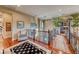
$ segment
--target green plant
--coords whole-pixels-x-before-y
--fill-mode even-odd
[[[61,22],[59,18],[58,17],[53,19],[53,24],[55,27],[59,27],[61,24]]]
[[[73,17],[72,22],[73,22],[72,27],[78,27],[79,25],[79,13],[77,13],[69,15]]]
[[[79,20],[72,20],[73,24],[72,23],[72,27],[78,27],[79,25]]]
[[[79,13],[77,13],[69,15],[73,17],[72,21],[73,20],[79,20]]]

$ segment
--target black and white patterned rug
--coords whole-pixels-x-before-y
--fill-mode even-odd
[[[43,50],[39,48],[31,43],[27,42],[24,43],[11,49],[9,50],[13,53],[18,54],[46,54],[46,51]]]

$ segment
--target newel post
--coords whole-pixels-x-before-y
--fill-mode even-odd
[[[51,34],[49,29],[48,31],[48,44],[50,48],[51,46]]]
[[[33,41],[35,41],[35,38],[36,30],[33,30]]]

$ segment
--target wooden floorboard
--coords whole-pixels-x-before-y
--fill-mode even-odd
[[[54,49],[52,44],[51,46],[42,42],[36,40],[34,42],[31,38],[30,40],[32,41],[35,43],[36,43],[52,51],[52,52],[55,51],[56,53],[60,53],[58,52],[62,50],[60,50],[55,48]],[[12,41],[12,39],[10,38],[5,38],[7,39],[3,40],[3,43],[4,49],[16,44],[20,42],[17,40]],[[69,54],[73,53],[72,54],[76,53],[75,52],[73,48],[72,48],[71,44],[68,43],[68,40],[65,36],[65,39],[67,43],[70,50],[70,52],[67,52],[61,51],[66,54],[68,53]]]

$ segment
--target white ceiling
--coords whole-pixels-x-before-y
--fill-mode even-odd
[[[7,5],[4,7],[7,7],[21,12],[24,13],[34,16],[36,16],[43,19],[47,18],[51,19],[50,18],[63,15],[74,13],[79,12],[79,5],[19,5],[21,6],[13,5]]]

